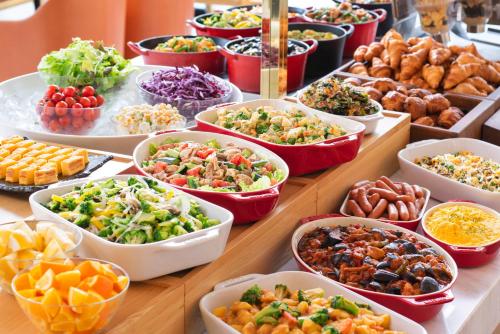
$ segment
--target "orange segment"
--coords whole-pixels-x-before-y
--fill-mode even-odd
[[[28,289],[32,289],[34,286],[30,280],[29,275],[29,273],[24,273],[20,275],[19,275],[14,282],[14,286],[16,290],[16,291]]]
[[[29,272],[32,278],[36,280],[37,280],[41,277],[43,273],[42,272],[41,266],[42,265],[38,264],[31,268],[31,270]]]
[[[100,269],[100,263],[94,261],[88,260],[90,261],[86,261],[79,263],[75,269],[80,271],[81,273],[81,279],[83,280],[88,277],[94,276],[98,274]]]
[[[69,292],[68,299],[68,303],[72,310],[73,311],[77,313],[82,313],[83,311],[82,304],[83,306],[86,302],[88,297],[88,293],[80,289],[74,287],[70,287]]]
[[[124,290],[129,282],[128,277],[121,275],[119,275],[116,283],[114,283],[114,287],[115,291],[120,292]]]
[[[88,294],[86,302],[87,306],[86,305],[81,316],[82,317],[90,318],[91,317],[98,317],[100,312],[102,311],[105,305],[104,303],[105,299],[100,295],[97,293],[93,291],[89,291]]]
[[[96,324],[99,320],[99,317],[97,316],[93,316],[95,317],[86,317],[78,318],[76,321],[76,328],[78,332],[84,331],[91,330]]]
[[[101,295],[102,297],[106,298],[110,298],[113,291],[113,281],[111,281],[108,277],[100,275],[95,275],[97,276],[92,277],[89,282],[89,288]]]
[[[115,281],[116,283],[118,278],[117,276],[113,270],[111,265],[109,264],[101,264],[99,273],[107,277],[112,280],[113,284]]]
[[[32,298],[36,297],[36,289],[25,289],[23,290],[16,290],[18,294],[26,298]]]
[[[76,270],[69,270],[71,271],[62,272],[56,275],[55,278],[56,286],[57,284],[58,289],[63,290],[67,290],[71,287],[77,287],[80,282],[81,276],[81,275],[80,271]]]
[[[44,273],[49,269],[50,269],[56,274],[57,274],[71,270],[74,268],[74,263],[69,260],[64,260],[66,261],[42,261],[40,262],[41,272]]]
[[[48,290],[53,286],[54,280],[55,275],[53,270],[49,268],[40,278],[35,284],[35,289],[44,292]]]
[[[43,308],[46,314],[51,318],[55,317],[59,312],[62,302],[61,298],[58,292],[55,288],[50,288],[45,294],[42,299],[41,302]]]

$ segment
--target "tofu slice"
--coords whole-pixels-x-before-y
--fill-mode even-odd
[[[66,155],[59,155],[59,152],[61,151],[57,151],[58,155],[48,160],[49,164],[51,162],[55,164],[58,174],[61,174],[61,162],[69,157]]]
[[[23,157],[36,157],[42,154],[42,152],[43,151],[39,150],[33,149],[35,150],[31,150],[25,154],[24,155]]]
[[[35,143],[35,144],[29,147],[32,150],[40,150],[40,151],[47,147],[47,145],[43,143]]]
[[[1,145],[2,149],[7,150],[10,152],[13,152],[16,148],[17,150],[17,148],[16,144],[10,143],[6,143],[6,144]]]
[[[49,146],[45,147],[42,151],[42,154],[50,154],[55,152],[59,150],[60,148],[56,146]]]
[[[85,164],[84,159],[82,156],[73,156],[61,161],[61,168],[63,176],[68,176],[73,175],[81,171],[85,168]]]
[[[18,183],[19,179],[19,174],[20,170],[25,168],[29,165],[23,162],[17,162],[19,163],[7,167],[6,172],[6,178],[5,178],[7,182]]]
[[[0,140],[0,144],[4,145],[5,144],[10,143],[14,144],[21,141],[24,141],[24,138],[20,136],[14,136]]]
[[[9,151],[5,149],[0,148],[0,158],[6,158],[9,154],[10,156],[10,151]]]
[[[59,155],[69,155],[75,150],[72,148],[63,148],[57,151],[58,156]]]
[[[89,161],[88,156],[88,151],[85,149],[78,149],[71,153],[71,156],[81,156],[84,158],[84,162],[86,165]]]
[[[18,181],[20,185],[33,185],[34,183],[34,175],[35,171],[39,168],[35,165],[31,165],[21,170],[20,169],[19,176],[19,181]]]
[[[37,185],[41,185],[53,183],[58,181],[58,176],[56,168],[51,164],[47,164],[37,169],[34,173],[34,184]]]
[[[52,153],[45,153],[40,155],[39,156],[38,154],[37,159],[41,159],[48,160],[56,156],[56,154]],[[42,151],[43,153],[43,150]]]
[[[32,164],[35,160],[35,158],[31,157],[24,157],[18,161],[21,162],[19,163],[23,162],[29,165],[30,164]]]
[[[37,158],[33,163],[34,165],[39,167],[44,165],[47,164],[48,161],[45,159],[41,159]]]
[[[20,154],[22,156],[30,151],[29,150],[29,149],[25,147],[21,147],[16,149],[11,153],[14,155]]]
[[[34,145],[36,142],[33,140],[24,140],[16,143],[18,148],[28,148],[30,146]]]
[[[22,154],[12,154],[14,153],[10,154],[7,158],[9,158],[9,159],[18,161],[19,160],[22,158]]]
[[[17,164],[15,163],[19,163],[15,160],[10,159],[6,159],[1,162],[0,163],[0,179],[5,179],[6,175],[6,171],[8,167]]]

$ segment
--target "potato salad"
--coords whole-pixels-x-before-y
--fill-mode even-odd
[[[282,110],[277,110],[270,106],[261,106],[254,109],[253,108],[243,107],[238,109],[222,108],[217,111],[217,120],[215,124],[231,130],[239,132],[272,143],[284,145],[297,145],[314,143],[341,136],[347,133],[341,126],[333,124],[328,124],[324,122],[316,116],[308,116],[302,111],[298,109]]]

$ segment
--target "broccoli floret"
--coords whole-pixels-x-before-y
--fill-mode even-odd
[[[255,305],[260,305],[261,303],[260,299],[262,292],[261,288],[257,285],[254,285],[245,291],[240,299],[240,301],[250,303],[248,304]]]
[[[109,179],[104,182],[103,182],[100,184],[101,188],[114,188],[115,184],[116,184],[114,179],[111,178]]]
[[[156,218],[159,221],[166,221],[172,218],[174,216],[167,210],[157,210],[151,212]]]
[[[301,312],[290,309],[289,305],[285,303],[281,303],[279,307],[282,311],[286,311],[287,312],[296,318],[298,318],[300,315],[300,313]]]
[[[51,201],[45,205],[47,209],[48,209],[53,212],[57,213],[61,211],[60,208],[60,202],[56,201]]]
[[[90,201],[84,201],[79,204],[79,211],[81,214],[92,215],[94,211],[94,203]]]
[[[74,224],[75,224],[80,227],[85,229],[89,227],[90,223],[90,216],[84,214],[80,214],[74,222]]]
[[[277,325],[279,321],[277,320],[281,317],[282,311],[280,308],[281,303],[279,302],[274,302],[267,306],[257,313],[255,315],[256,324],[259,326],[265,324]]]
[[[337,295],[332,299],[331,303],[331,307],[337,309],[341,309],[347,312],[356,316],[358,315],[359,311],[359,307],[353,302],[339,295]]]
[[[167,190],[164,188],[160,187],[157,181],[152,179],[146,178],[145,179],[145,180],[149,187],[150,188],[158,192],[159,193],[163,193]]]
[[[370,310],[371,310],[371,306],[367,304],[355,302],[356,303],[354,304],[360,308],[364,308]]]
[[[112,234],[113,232],[111,226],[108,226],[98,232],[98,236],[105,238],[106,238]]]
[[[141,244],[145,243],[147,239],[147,235],[145,231],[143,230],[135,230],[133,231],[126,232],[126,233],[123,237],[123,239],[124,243],[129,244]]]
[[[276,285],[275,286],[275,295],[278,300],[281,300],[290,296],[290,292],[285,284],[278,284]]]
[[[153,208],[148,202],[144,200],[140,200],[141,210],[146,213],[148,213],[152,212]]]
[[[325,308],[323,308],[318,311],[310,316],[309,318],[314,322],[322,326],[324,326],[327,322],[329,318],[328,310]]]
[[[159,241],[168,239],[170,235],[170,229],[171,228],[162,226],[157,228],[156,228],[153,235],[155,241]]]
[[[193,224],[189,221],[188,221],[183,224],[183,228],[188,232],[194,232],[195,230]]]
[[[340,334],[340,333],[337,329],[332,326],[326,326],[324,327],[323,328],[321,334]]]
[[[75,202],[74,198],[69,197],[64,199],[64,205],[69,211],[73,211],[77,206],[76,202]]]
[[[173,234],[177,236],[183,235],[188,233],[189,232],[185,230],[182,226],[178,225],[177,225],[175,226],[174,226],[173,230]]]
[[[216,219],[205,219],[207,220],[203,221],[202,226],[203,229],[220,224],[220,221]]]

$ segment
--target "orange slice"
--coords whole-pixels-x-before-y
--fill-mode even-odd
[[[23,290],[16,290],[18,294],[26,298],[32,298],[36,297],[36,289],[25,289]]]
[[[102,296],[97,293],[93,291],[89,291],[88,294],[86,304],[87,304],[84,308],[83,312],[81,315],[82,318],[86,318],[99,317],[100,312],[104,309],[105,305],[104,301],[106,300],[102,297]]]
[[[76,270],[69,270],[71,271],[62,272],[56,275],[55,278],[56,285],[58,289],[63,290],[67,290],[71,287],[76,287],[80,284],[81,275],[80,271]]]
[[[51,323],[50,329],[53,331],[70,332],[70,333],[75,331],[75,320],[73,315],[71,311],[67,306],[63,306],[60,311],[54,318]]]
[[[68,299],[68,303],[72,310],[73,311],[80,314],[84,311],[82,305],[86,304],[88,296],[88,293],[80,289],[74,287],[70,287],[69,292]]]
[[[49,288],[51,289],[47,290],[41,301],[42,306],[44,310],[48,317],[52,318],[56,316],[59,312],[60,308],[62,304],[62,300],[58,292],[55,288]]]
[[[101,264],[99,273],[111,279],[114,284],[115,281],[116,283],[118,278],[117,276],[113,270],[111,265],[109,264]]]
[[[93,277],[92,277],[89,282],[89,288],[94,291],[96,292],[106,299],[111,297],[111,293],[113,292],[113,286],[114,284],[112,280],[105,276],[101,275],[97,275]]]
[[[124,290],[129,282],[129,280],[127,276],[121,275],[119,275],[116,283],[114,283],[114,289],[116,292],[120,292]]]
[[[77,319],[76,322],[76,328],[78,332],[80,332],[90,330],[96,325],[99,320],[99,316],[95,316],[93,317],[82,317]]]
[[[29,273],[33,279],[37,280],[41,277],[43,273],[40,264],[38,264],[36,265],[30,269]]]
[[[73,262],[69,260],[66,260],[62,261],[42,261],[40,262],[41,272],[44,273],[49,269],[50,269],[56,274],[72,270],[74,266]]]
[[[81,273],[81,279],[83,280],[88,277],[94,276],[98,274],[100,269],[100,263],[99,263],[95,261],[87,260],[88,261],[84,261],[77,265],[75,269],[80,271]]]
[[[55,275],[53,270],[49,268],[40,278],[35,284],[35,289],[44,292],[48,290],[53,287],[54,279]]]
[[[16,291],[28,289],[32,289],[34,286],[30,280],[29,275],[29,273],[24,273],[20,275],[19,275],[14,282],[14,286],[16,290]]]

